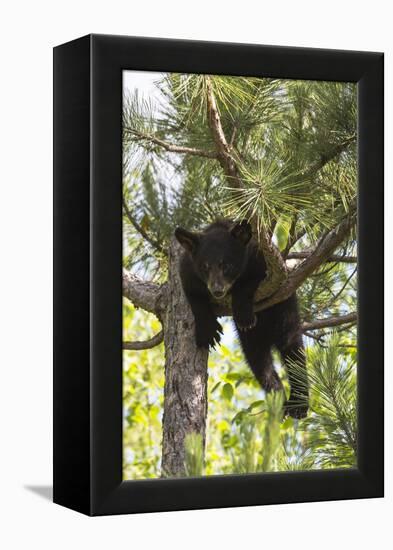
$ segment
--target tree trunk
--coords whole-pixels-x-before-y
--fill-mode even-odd
[[[177,242],[173,240],[169,253],[169,272],[168,283],[166,287],[166,310],[163,317],[165,352],[165,376],[162,453],[162,475],[166,477],[177,477],[185,475],[185,459],[184,440],[186,435],[193,432],[201,434],[204,447],[207,410],[207,369],[208,351],[195,346],[194,319],[191,309],[183,292],[178,266],[181,247]]]

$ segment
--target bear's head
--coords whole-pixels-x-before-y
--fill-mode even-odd
[[[211,225],[205,230],[201,232],[191,232],[179,227],[175,231],[175,235],[178,241],[191,257],[195,273],[205,284],[211,295],[216,299],[221,299],[225,297],[244,270],[247,262],[247,247],[252,235],[251,225],[247,222],[218,222]]]

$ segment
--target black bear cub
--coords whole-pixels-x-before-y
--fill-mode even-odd
[[[176,229],[175,236],[184,249],[180,262],[180,272],[183,288],[194,314],[196,331],[196,342],[199,347],[209,348],[220,341],[222,328],[217,320],[211,298],[219,300],[230,294],[232,302],[233,317],[245,357],[256,378],[265,391],[282,390],[282,384],[273,366],[271,350],[274,345],[278,349],[286,366],[291,390],[290,396],[285,406],[285,412],[295,418],[302,418],[307,415],[308,405],[306,398],[308,389],[303,377],[293,371],[292,361],[305,370],[306,366],[296,294],[276,305],[255,314],[253,310],[253,301],[256,290],[261,282],[266,276],[266,263],[253,238],[250,224],[246,222],[237,223],[225,219],[213,223],[200,232],[191,232],[181,228]]]

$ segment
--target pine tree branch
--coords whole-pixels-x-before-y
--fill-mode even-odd
[[[282,253],[283,258],[286,259],[290,250],[294,243],[298,240],[297,233],[297,228],[298,216],[297,214],[293,216],[289,230],[288,238],[287,243]]]
[[[283,252],[283,256],[284,258],[288,258],[288,254],[291,249],[307,232],[306,228],[303,228],[299,230],[296,230],[296,226],[290,233],[290,234],[288,238],[287,244]]]
[[[185,146],[181,146],[171,143],[165,141],[153,135],[143,133],[133,129],[129,127],[124,127],[124,131],[130,134],[134,137],[133,141],[138,142],[143,142],[152,143],[161,147],[170,152],[181,154],[185,154],[208,158],[211,159],[217,159],[217,155],[216,152],[199,149]]]
[[[306,170],[304,174],[305,178],[309,178],[313,176],[329,162],[347,149],[350,145],[356,141],[356,134],[351,136],[339,144],[332,147],[332,149],[324,155],[321,155],[320,159],[311,165],[308,170]],[[291,249],[306,233],[306,229],[304,228],[297,232],[296,225],[297,222],[296,217],[292,222],[286,247],[285,248],[282,253],[284,258],[290,259],[289,253]]]
[[[355,268],[350,275],[345,281],[338,292],[332,296],[330,300],[324,307],[325,309],[329,309],[336,303],[338,299],[342,294],[349,283],[357,271],[357,267],[355,267]]]
[[[123,350],[140,350],[151,349],[160,344],[163,340],[164,334],[162,330],[151,338],[145,341],[123,341]]]
[[[228,143],[221,122],[221,118],[218,109],[212,85],[211,79],[208,75],[206,78],[207,102],[208,118],[214,141],[216,146],[217,156],[225,175],[229,178],[233,187],[240,188],[245,187],[240,176],[236,158],[233,154],[232,148]],[[265,295],[269,295],[274,288],[274,291],[285,278],[286,274],[286,265],[278,249],[271,240],[263,227],[259,227],[256,220],[252,218],[251,223],[253,227],[254,233],[258,235],[259,245],[266,261],[268,271],[268,275],[263,284]]]
[[[334,316],[323,319],[319,319],[309,322],[302,322],[302,331],[304,332],[314,330],[319,330],[325,328],[336,327],[345,324],[352,324],[356,323],[357,319],[357,312],[353,312],[348,314],[340,316]]]
[[[132,215],[125,200],[123,195],[123,207],[126,214],[127,218],[130,223],[141,236],[159,252],[163,252],[162,245],[156,240],[147,234],[147,233],[143,228]]]
[[[317,173],[321,169],[329,162],[344,151],[353,143],[356,141],[356,134],[351,136],[342,142],[332,147],[332,149],[325,154],[321,155],[320,159],[313,163],[308,170],[306,170],[305,177],[311,177]]]
[[[256,292],[254,303],[254,311],[260,311],[268,308],[289,298],[314,271],[331,256],[334,251],[348,235],[356,220],[356,214],[354,210],[351,210],[338,225],[329,231],[327,231],[319,241],[316,247],[309,256],[302,261],[296,268],[289,272],[284,281],[278,286],[274,288],[272,284],[267,286],[270,294],[266,293],[266,283],[264,280]],[[221,305],[217,303],[214,308],[218,315],[231,315],[231,309],[228,304]]]
[[[232,149],[234,147],[235,143],[236,134],[238,129],[236,125],[234,123],[231,136],[229,145]]]
[[[357,263],[357,256],[349,256],[333,254],[325,260],[326,263],[330,262],[337,263],[346,263],[350,264]],[[292,252],[287,255],[286,259],[293,259],[302,260],[308,258],[313,251],[308,250],[304,250],[306,251]]]
[[[338,225],[326,233],[320,240],[315,248],[310,255],[301,262],[288,276],[287,287],[293,289],[291,293],[298,288],[303,281],[318,267],[332,255],[334,251],[348,235],[356,220],[356,207],[354,203],[348,213]]]
[[[238,169],[231,148],[226,139],[222,125],[221,120],[212,86],[211,78],[207,75],[206,79],[207,101],[208,118],[213,137],[216,147],[216,155],[226,176],[231,179],[231,183],[235,188],[243,188],[243,183],[239,175]]]
[[[159,285],[148,281],[144,281],[124,269],[123,268],[122,285],[122,294],[132,302],[135,307],[143,309],[154,314],[159,318],[161,317],[164,306],[163,302],[165,285]]]

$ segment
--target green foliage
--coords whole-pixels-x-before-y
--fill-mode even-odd
[[[322,232],[340,219],[355,197],[357,176],[356,144],[357,112],[356,89],[355,84],[214,76],[211,80],[224,131],[231,144],[245,188],[236,190],[215,159],[171,153],[149,138],[156,138],[170,144],[212,151],[214,144],[206,114],[207,83],[205,75],[168,74],[156,83],[162,98],[156,105],[136,92],[125,96],[123,117],[124,135],[125,196],[137,221],[148,220],[148,232],[165,249],[176,225],[186,225],[190,228],[199,227],[220,215],[238,217],[256,215],[260,225],[269,226],[280,218],[285,226],[296,220],[297,227],[306,229],[310,240],[315,240]],[[130,259],[147,261],[133,252]]]
[[[282,420],[282,414],[284,399],[282,392],[273,392],[265,396],[265,400],[266,412],[266,416],[264,424],[263,441],[262,452],[263,456],[262,463],[262,471],[270,471],[280,442],[280,424]]]
[[[184,444],[185,450],[185,471],[187,476],[194,477],[200,476],[203,474],[204,456],[203,442],[201,434],[195,433],[191,433],[186,435]]]
[[[186,455],[185,464],[186,473],[191,476],[330,468],[356,466],[357,423],[356,418],[356,355],[354,347],[347,347],[348,337],[345,333],[336,333],[326,339],[326,347],[311,344],[307,351],[308,376],[310,387],[310,416],[300,421],[282,417],[283,394],[278,392],[265,395],[247,368],[237,344],[223,345],[211,354],[209,361],[208,406],[209,411],[207,428],[205,461],[203,457],[202,440],[200,434],[187,434],[185,446]],[[163,401],[163,346],[149,350],[124,353],[124,479],[136,479],[160,476],[161,442],[161,425]],[[159,323],[151,316],[127,306],[126,317],[129,321],[127,332],[132,329],[134,338],[146,339],[159,329]],[[224,341],[231,340],[231,327],[227,321],[224,325]]]
[[[123,352],[123,475],[125,479],[136,479],[160,476],[161,443],[164,371],[163,343],[161,345],[149,350]],[[123,340],[145,340],[160,330],[160,324],[154,316],[133,308],[125,299],[123,307]]]
[[[260,439],[255,420],[249,417],[244,419],[239,424],[237,441],[238,443],[236,450],[230,449],[232,460],[232,469],[233,473],[243,474],[246,473],[254,473],[258,471],[258,453],[260,445]]]
[[[236,422],[238,429],[238,438],[239,446],[235,453],[233,449],[231,451],[233,464],[231,469],[235,473],[244,473],[265,472],[274,470],[275,460],[281,444],[280,437],[280,427],[283,417],[283,409],[284,397],[282,392],[273,392],[265,396],[265,400],[258,401],[251,404],[246,414],[237,417]],[[261,410],[259,413],[252,412],[257,408]]]
[[[270,227],[273,221],[281,217],[289,222],[292,216],[298,215],[304,209],[313,207],[312,197],[305,185],[305,181],[300,173],[288,173],[288,163],[283,163],[283,159],[263,158],[254,162],[251,168],[244,163],[241,167],[242,180],[245,184],[244,188],[239,189],[231,187],[224,187],[228,192],[228,197],[224,201],[224,207],[228,216],[237,219],[256,217],[259,223],[259,227],[265,226]]]
[[[326,348],[315,346],[309,349],[308,358],[311,369],[308,376],[312,391],[312,396],[310,407],[313,413],[309,418],[303,421],[302,428],[306,433],[308,447],[312,453],[316,464],[322,467],[356,467],[357,431],[356,372],[356,361],[355,349],[343,355],[341,348],[342,344],[338,334],[333,333],[329,340]],[[297,368],[297,375],[299,379],[303,378],[304,374]]]

